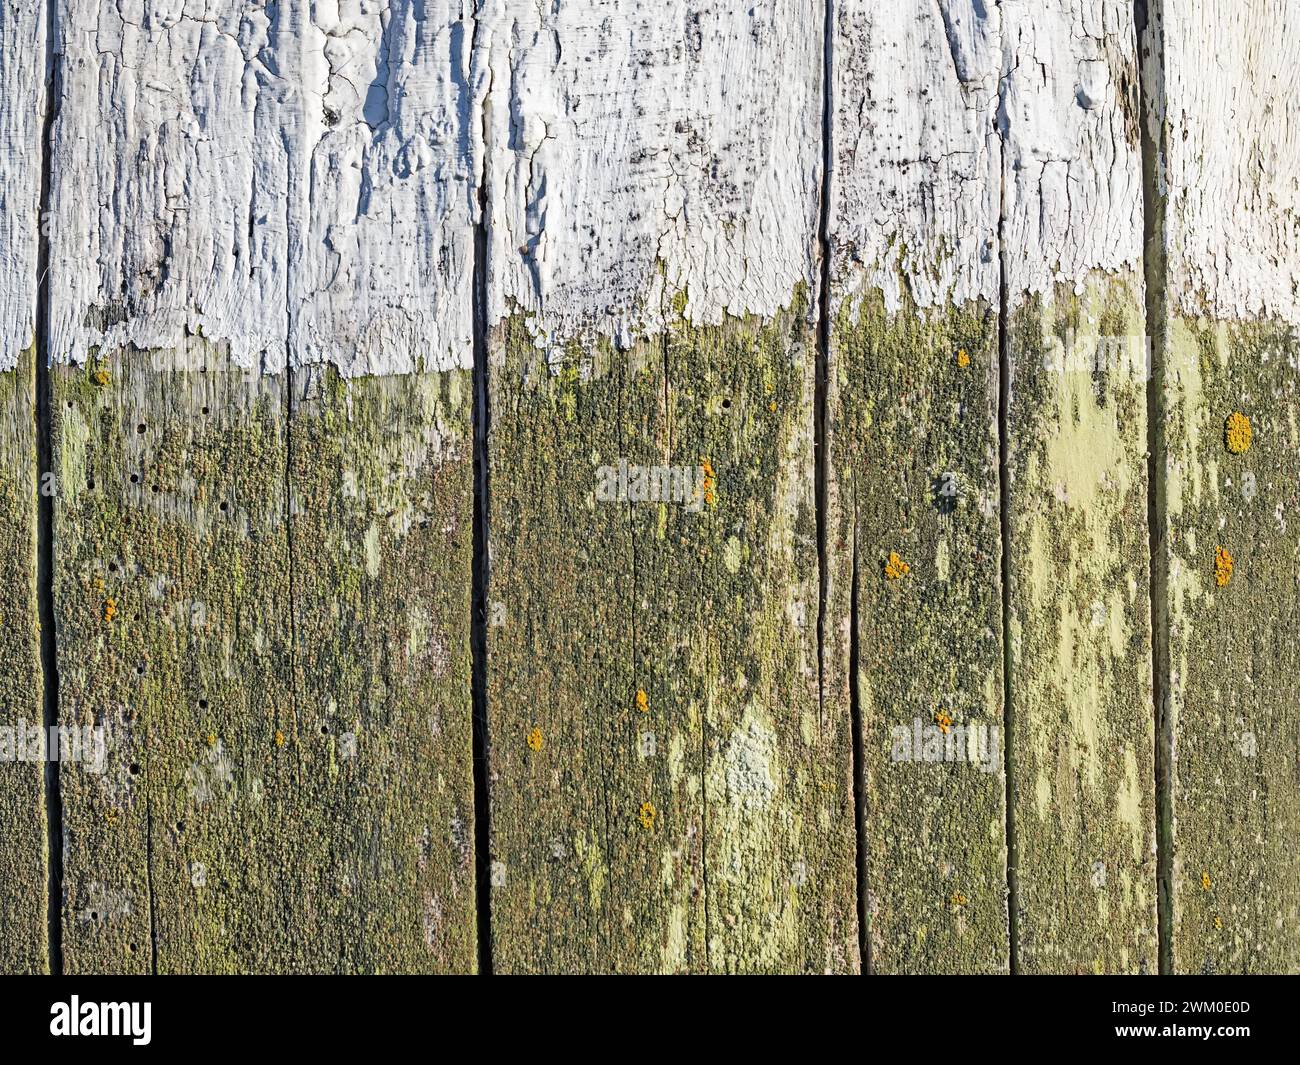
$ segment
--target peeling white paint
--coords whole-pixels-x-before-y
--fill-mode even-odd
[[[1193,316],[1205,313],[1230,321],[1272,314],[1293,325],[1300,324],[1300,154],[1300,0],[1252,0],[1231,4],[1164,4],[1166,122],[1177,149],[1169,152],[1162,178],[1168,198],[1169,286],[1172,312]]]
[[[599,331],[625,342],[656,331],[665,319],[665,301],[684,290],[689,320],[716,323],[726,314],[772,314],[787,304],[798,281],[814,282],[821,157],[821,83],[824,15],[821,0],[692,0],[591,0],[544,4],[531,0],[488,0],[481,18],[475,66],[484,72],[487,188],[491,205],[489,318],[494,323],[519,307],[533,314],[534,331],[552,341]]]
[[[7,0],[0,8],[0,140],[5,149],[0,152],[0,372],[15,369],[22,352],[33,345],[35,332],[38,246],[38,219],[41,176],[43,87],[46,22],[44,0]]]
[[[1005,250],[1013,306],[1030,293],[1050,294],[1058,281],[1080,287],[1090,272],[1140,267],[1142,195],[1136,84],[1116,72],[1133,67],[1134,35],[1132,5],[1114,0],[905,0],[884,5],[871,0],[844,0],[836,5],[831,231],[835,304],[867,288],[881,291],[891,312],[902,307],[905,295],[921,308],[999,298],[999,251]]]

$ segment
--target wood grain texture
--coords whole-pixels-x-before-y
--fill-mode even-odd
[[[482,29],[490,218],[489,314],[497,325],[490,344],[490,546],[488,688],[491,740],[493,957],[504,971],[577,968],[604,971],[845,971],[857,967],[847,703],[819,707],[811,289],[818,183],[821,12],[806,4],[762,3],[741,12],[707,2],[657,8],[605,1],[539,14],[532,4],[508,5],[507,17]],[[628,468],[628,490],[603,492],[602,480]],[[672,468],[686,491],[672,496]]]
[[[41,167],[41,127],[44,104],[45,5],[31,0],[20,0],[0,6],[0,243],[0,556],[4,570],[0,585],[0,727],[5,749],[0,767],[0,815],[6,827],[0,845],[0,973],[47,972],[47,827],[41,745],[28,755],[30,732],[44,725],[36,598],[37,455],[34,381]]]
[[[469,631],[473,480],[470,410],[473,388],[467,371],[344,380],[331,368],[296,375],[289,439],[295,683],[301,784],[309,798],[295,827],[301,848],[321,864],[297,910],[324,932],[313,968],[346,971],[472,972],[476,965]]]
[[[340,379],[330,364],[350,375],[470,364],[468,88],[443,82],[470,33],[459,9],[408,4],[379,15],[221,5],[199,17],[183,11],[107,12],[71,0],[58,9],[63,97],[54,130],[51,259],[68,276],[50,298],[61,485],[56,521],[61,719],[106,724],[111,751],[104,780],[73,780],[64,792],[67,967],[74,969],[189,971],[469,971],[475,964],[468,658],[471,462],[467,373]]]
[[[0,722],[4,761],[0,761],[0,816],[7,827],[0,842],[0,974],[48,972],[47,923],[47,813],[44,792],[45,766],[40,756],[49,748],[41,733],[44,721],[36,598],[36,494],[38,490],[33,348],[21,354],[16,368],[0,371],[0,561],[4,571],[0,579]]]
[[[832,260],[829,411],[831,479],[828,522],[831,569],[826,631],[828,699],[847,699],[854,684],[861,720],[868,951],[872,972],[1005,972],[1008,963],[998,461],[997,186],[992,179],[998,147],[991,121],[999,70],[996,11],[981,16],[967,5],[908,4],[891,7],[856,1],[836,5],[832,142],[835,162],[829,231]],[[985,747],[968,747],[963,733],[973,725],[985,729]],[[857,662],[851,661],[851,626],[856,623]]]
[[[1006,439],[1010,751],[1020,972],[1154,972],[1157,967],[1154,752],[1147,514],[1147,361],[1142,278],[1142,174],[1134,13],[1128,0],[1063,0],[1051,3],[1009,3],[1002,5],[1004,66],[998,116],[1003,158],[1007,400]]]
[[[1165,283],[1161,294],[1162,564],[1167,567],[1162,642],[1170,802],[1168,891],[1171,903],[1172,969],[1177,972],[1295,972],[1300,966],[1300,870],[1294,845],[1300,711],[1295,696],[1296,652],[1287,634],[1297,625],[1296,457],[1300,444],[1295,417],[1298,354],[1295,253],[1300,227],[1295,174],[1300,152],[1296,43],[1300,4],[1255,0],[1230,10],[1177,3],[1154,4],[1147,41],[1153,139],[1158,147],[1156,248]],[[1252,435],[1227,433],[1234,412],[1248,419]]]
[[[165,369],[170,353],[128,353],[52,371],[56,474],[54,595],[60,683],[59,723],[104,729],[107,759],[101,773],[60,773],[64,823],[64,957],[69,972],[234,971],[291,969],[305,941],[289,920],[297,881],[312,866],[289,848],[306,798],[296,779],[297,748],[278,745],[277,735],[294,736],[283,404],[278,378],[222,369],[220,355],[198,340],[188,350],[191,369]]]

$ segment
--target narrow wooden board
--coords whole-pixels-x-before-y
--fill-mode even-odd
[[[1125,0],[1065,3],[1010,3],[1002,5],[1005,73],[1000,90],[1007,396],[1005,402],[1009,639],[1009,724],[1017,970],[1026,973],[1157,971],[1154,751],[1147,475],[1147,366],[1141,262],[1143,230],[1139,83],[1133,5]]]
[[[38,484],[33,349],[29,346],[12,369],[0,370],[0,560],[0,698],[4,761],[0,763],[0,815],[8,826],[0,844],[0,974],[49,972],[47,863],[48,855],[45,785],[43,696],[36,603],[36,525]],[[13,279],[18,292],[24,282]]]
[[[998,389],[997,145],[988,110],[998,88],[996,25],[965,12],[968,23],[955,30],[938,6],[920,3],[888,6],[853,0],[835,5],[832,145],[835,153],[829,232],[831,257],[829,555],[832,561],[826,630],[828,701],[855,698],[860,718],[867,953],[871,972],[1002,972],[1008,967],[997,405]],[[958,738],[978,727],[973,747]]]
[[[42,125],[44,106],[45,5],[34,0],[20,0],[0,8],[0,246],[0,566],[0,723],[3,760],[0,764],[0,816],[6,826],[0,844],[0,973],[36,973],[49,971],[47,819],[43,746],[31,747],[44,724],[43,675],[40,662],[37,605],[37,505],[38,467],[36,433],[35,362],[40,214]]]
[[[302,849],[317,855],[319,872],[295,910],[321,934],[312,968],[352,972],[469,972],[476,969],[474,835],[470,686],[470,578],[473,550],[472,382],[468,371],[345,380],[331,368],[297,374],[289,437],[293,622],[300,773],[308,794],[295,825]]]
[[[1152,137],[1160,165],[1153,253],[1160,268],[1161,531],[1165,574],[1159,644],[1165,715],[1161,734],[1169,792],[1166,880],[1172,972],[1295,972],[1300,970],[1300,819],[1295,806],[1300,724],[1294,632],[1300,622],[1295,575],[1300,552],[1296,474],[1300,440],[1295,411],[1300,353],[1300,266],[1295,255],[1300,227],[1300,198],[1296,191],[1300,6],[1291,0],[1252,0],[1226,9],[1155,3],[1144,44]],[[1233,413],[1249,419],[1250,441],[1227,431]]]
[[[486,151],[495,207],[489,223],[490,273],[488,692],[491,746],[493,959],[498,971],[843,971],[857,968],[847,704],[818,705],[818,556],[813,449],[815,352],[810,318],[818,184],[821,10],[810,4],[761,3],[732,11],[693,3],[686,14],[627,2],[539,14],[532,4],[508,4],[511,33],[480,26],[478,58],[488,72]],[[682,497],[639,498],[635,483],[675,468],[688,488]]]

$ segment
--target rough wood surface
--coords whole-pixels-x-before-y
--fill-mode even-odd
[[[4,761],[0,763],[0,816],[5,826],[0,843],[0,973],[48,971],[47,903],[48,867],[46,810],[41,745],[25,761],[34,728],[38,745],[44,718],[36,600],[37,457],[34,360],[36,325],[45,31],[44,5],[33,0],[0,5],[0,228],[0,560],[0,723]]]
[[[14,740],[0,765],[0,970],[202,971],[496,972],[1212,972],[1300,970],[1297,655],[1286,635],[1300,624],[1296,401],[1300,319],[1300,0],[752,0],[564,0],[157,4],[6,0],[0,15],[0,692]],[[47,714],[87,743],[53,772],[11,750]],[[40,668],[44,612],[58,672]]]
[[[1004,971],[1008,964],[998,468],[997,145],[990,109],[999,88],[996,11],[953,13],[955,5],[911,4],[886,6],[856,0],[835,5],[832,145],[830,397],[830,593],[826,623],[828,692],[847,701],[855,685],[861,723],[868,956],[872,972]],[[968,747],[961,729],[984,727],[985,746]],[[851,661],[851,626],[856,622],[857,661]]]
[[[1128,0],[1061,0],[1002,4],[1004,68],[997,117],[1002,143],[1004,294],[1006,310],[1006,434],[1009,714],[1018,965],[1021,972],[1154,972],[1156,968],[1154,738],[1147,516],[1147,355],[1142,278],[1142,174],[1134,11]]]
[[[741,10],[699,3],[679,9],[614,2],[563,6],[540,17],[534,4],[509,4],[506,18],[480,30],[485,63],[490,246],[489,309],[499,325],[490,348],[489,703],[491,734],[493,956],[499,968],[670,971],[852,970],[857,964],[847,703],[818,706],[818,563],[813,450],[815,353],[810,318],[818,186],[821,44],[819,7],[776,0]],[[636,494],[653,468],[685,471],[686,495]],[[602,466],[617,478],[621,462],[631,467],[627,493],[601,493]]]
[[[1300,435],[1296,422],[1300,193],[1294,176],[1300,160],[1300,6],[1291,0],[1255,0],[1229,8],[1168,3],[1153,5],[1148,75],[1164,108],[1151,116],[1159,154],[1157,254],[1162,271],[1163,558],[1168,574],[1164,598],[1164,731],[1170,787],[1169,831],[1172,968],[1179,972],[1294,972],[1300,969],[1300,863],[1295,846],[1300,718],[1295,695],[1296,647],[1289,635],[1300,621],[1295,573],[1300,551],[1296,474]]]

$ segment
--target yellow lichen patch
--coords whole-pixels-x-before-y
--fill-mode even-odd
[[[769,410],[774,414],[778,409],[776,401],[769,401]]]
[[[103,618],[105,622],[112,622],[117,612],[116,600],[110,597],[104,600],[103,607]]]
[[[636,705],[639,712],[644,713],[648,713],[648,697],[645,691],[639,689],[636,694]]]
[[[954,910],[968,905],[968,897],[960,892],[954,892],[950,898],[950,903]]]
[[[111,378],[109,373],[106,369],[98,368],[92,375],[92,379],[97,386],[103,387],[108,385]]]
[[[908,574],[910,570],[910,566],[895,552],[891,551],[885,564],[884,569],[884,574],[887,579],[892,580],[899,579]]]
[[[944,710],[939,710],[935,716],[935,721],[943,734],[949,734],[954,719]]]
[[[216,745],[217,739],[215,733],[209,733],[206,738],[207,745],[211,747]]]
[[[1216,930],[1222,930],[1223,924],[1221,916],[1216,915],[1214,918],[1214,926]]]
[[[1212,884],[1208,871],[1202,872],[1201,882],[1202,890],[1207,892],[1210,891]]]
[[[970,364],[970,357],[965,347],[957,350],[955,357],[956,365],[960,368],[967,368]]]
[[[277,747],[282,747],[286,744],[286,739],[283,732],[281,730],[277,730],[275,734],[274,740]]]
[[[540,728],[535,726],[526,736],[526,743],[529,749],[534,752],[538,752],[544,747],[544,740]]]
[[[1215,549],[1215,578],[1217,586],[1223,587],[1228,584],[1232,576],[1234,564],[1233,558],[1226,548],[1220,546]]]
[[[1249,419],[1243,414],[1239,412],[1234,412],[1226,419],[1225,430],[1225,442],[1229,451],[1234,454],[1241,454],[1247,451],[1251,445],[1252,431]]]
[[[657,813],[656,809],[653,804],[647,801],[641,804],[638,815],[639,822],[643,829],[652,830],[654,826]]]

